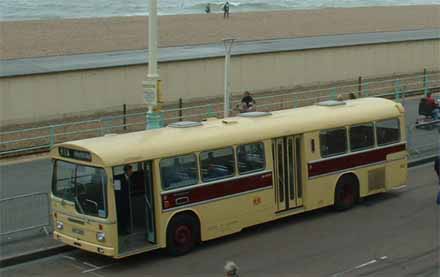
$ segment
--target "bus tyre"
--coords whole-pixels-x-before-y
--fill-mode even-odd
[[[338,182],[335,191],[335,198],[334,205],[336,210],[341,211],[349,209],[353,207],[356,202],[358,198],[358,186],[356,177],[352,176],[343,176]]]
[[[196,220],[193,216],[185,215],[176,215],[171,221],[168,226],[167,231],[167,250],[170,256],[180,256],[185,254],[191,251],[195,247],[197,240],[198,229],[198,225]]]

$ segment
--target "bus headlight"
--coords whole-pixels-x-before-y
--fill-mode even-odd
[[[56,227],[58,230],[62,230],[64,227],[64,226],[63,222],[57,221],[56,223]]]
[[[97,232],[96,237],[97,241],[102,242],[106,241],[105,240],[105,233],[103,232]]]

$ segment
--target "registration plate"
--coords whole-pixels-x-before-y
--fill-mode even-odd
[[[84,230],[76,228],[72,228],[72,232],[76,234],[83,235],[84,235]]]

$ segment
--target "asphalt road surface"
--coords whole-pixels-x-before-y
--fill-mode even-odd
[[[439,188],[432,164],[426,165],[410,169],[408,184],[405,188],[365,199],[351,210],[344,212],[335,212],[331,207],[246,229],[239,233],[204,243],[193,252],[185,256],[174,258],[168,257],[160,250],[118,260],[114,260],[78,250],[0,270],[0,276],[99,276],[222,276],[224,261],[231,260],[237,263],[240,268],[240,276],[413,276],[440,277],[440,207],[435,204],[435,195]]]

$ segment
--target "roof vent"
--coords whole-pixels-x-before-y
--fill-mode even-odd
[[[202,126],[202,124],[201,122],[187,121],[181,121],[179,122],[175,122],[168,125],[168,127],[177,128],[188,128],[193,127]]]
[[[346,103],[344,101],[330,100],[326,100],[328,101],[323,101],[318,103],[317,105],[322,106],[330,107],[337,106],[345,105]]]
[[[272,115],[272,113],[268,112],[248,112],[246,113],[240,113],[239,116],[242,117],[250,118],[261,117]]]

